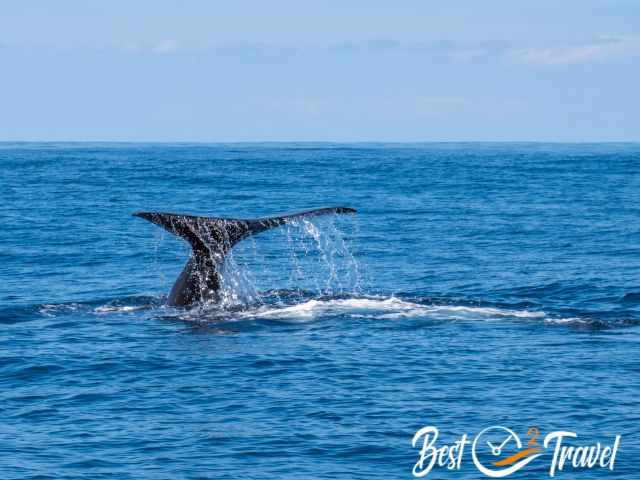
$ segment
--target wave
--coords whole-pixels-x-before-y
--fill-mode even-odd
[[[476,319],[485,319],[511,317],[522,318],[538,318],[546,316],[544,312],[533,312],[525,310],[511,310],[495,308],[448,305],[428,305],[405,300],[393,297],[366,297],[330,299],[313,299],[291,306],[264,306],[254,311],[244,313],[247,317],[302,321],[306,321],[319,317],[340,314],[349,316],[353,318],[363,318],[385,320],[425,316],[434,319],[461,320]]]
[[[529,307],[502,305],[479,304],[457,299],[450,299],[393,295],[364,295],[346,294],[327,296],[319,296],[303,290],[274,290],[262,293],[258,300],[245,304],[228,305],[206,304],[187,309],[167,306],[165,296],[141,296],[57,304],[44,304],[28,307],[16,307],[0,311],[0,323],[10,323],[73,315],[97,319],[115,315],[140,316],[150,319],[175,320],[196,324],[224,324],[271,321],[286,323],[304,323],[334,319],[347,320],[399,321],[414,319],[433,321],[535,322],[542,324],[596,329],[640,325],[640,321],[630,312],[620,312],[613,317],[607,312],[548,311]]]

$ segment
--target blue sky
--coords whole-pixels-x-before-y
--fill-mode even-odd
[[[231,1],[21,1],[2,3],[0,25],[0,140],[235,141],[501,141],[640,141],[640,0],[435,1]]]

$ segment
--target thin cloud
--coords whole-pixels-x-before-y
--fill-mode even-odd
[[[178,44],[177,41],[170,39],[159,41],[152,49],[153,52],[159,54],[167,54],[176,52],[178,48]]]
[[[512,58],[521,63],[540,65],[559,65],[572,64],[616,58],[636,56],[640,55],[640,37],[602,37],[596,42],[581,45],[541,48],[532,48],[516,50],[511,52]]]
[[[481,41],[475,42],[454,42],[445,40],[437,41],[411,42],[402,42],[387,38],[376,38],[357,42],[346,42],[330,44],[325,47],[328,51],[338,53],[398,53],[442,57],[462,62],[471,61],[490,56],[503,49],[503,45],[498,43]]]

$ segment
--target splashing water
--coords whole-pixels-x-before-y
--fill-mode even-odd
[[[296,292],[301,297],[305,295],[309,296],[351,294],[359,294],[363,292],[365,282],[361,264],[356,260],[349,242],[349,228],[356,229],[358,225],[351,219],[347,227],[343,227],[334,216],[318,218],[306,218],[289,222],[273,231],[245,240],[227,254],[222,273],[222,286],[219,304],[223,307],[232,307],[250,304],[263,303],[264,293],[260,292],[263,285],[275,285],[279,291]],[[271,289],[268,294],[274,294]]]
[[[264,303],[266,296],[273,300],[275,292],[286,292],[287,299],[329,295],[362,294],[367,283],[364,266],[354,256],[351,238],[357,237],[358,225],[353,216],[347,220],[333,215],[292,220],[277,228],[245,239],[229,251],[225,256],[221,271],[221,287],[215,303],[217,308],[232,309]],[[150,267],[153,273],[159,277],[164,289],[169,290],[175,279],[174,275],[159,267],[161,263],[183,264],[192,252],[188,244],[159,230],[155,235]],[[166,239],[178,248],[168,248],[162,246]]]

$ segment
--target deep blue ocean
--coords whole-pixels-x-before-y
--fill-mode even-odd
[[[511,428],[526,442],[528,428],[577,432],[568,445],[612,444],[616,435],[622,435],[614,468],[564,469],[555,478],[640,478],[640,144],[534,144],[454,143],[431,144],[191,144],[3,143],[0,152],[0,479],[116,479],[410,479],[420,451],[411,444],[415,432],[425,426],[437,426],[440,446],[494,425]],[[225,267],[224,303],[185,309],[166,306],[167,294],[191,252],[186,242],[131,214],[141,210],[249,218],[333,205],[356,207],[358,214],[312,218],[247,239],[235,248]],[[457,472],[438,466],[425,478],[484,479],[473,464],[469,445]],[[548,478],[549,451],[509,478]]]

